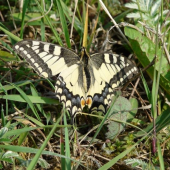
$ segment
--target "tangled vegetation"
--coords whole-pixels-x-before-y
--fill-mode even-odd
[[[46,0],[42,1],[36,0],[24,1],[10,0],[1,0],[0,5],[0,102],[1,109],[0,146],[0,169],[85,169],[97,169],[101,170],[112,169],[140,169],[145,170],[160,169],[162,170],[170,168],[170,162],[169,158],[170,148],[170,113],[170,57],[169,53],[170,35],[170,6],[169,1],[153,0],[111,0],[72,1],[66,0]],[[131,60],[137,66],[139,73],[133,79],[118,90],[106,114],[98,112],[89,115],[85,108],[83,113],[75,115],[74,120],[68,113],[61,103],[54,96],[54,90],[55,78],[47,80],[37,75],[29,65],[15,53],[12,46],[23,39],[38,40],[55,44],[69,48],[78,53],[84,44],[89,54],[110,51],[114,53],[123,55]]]

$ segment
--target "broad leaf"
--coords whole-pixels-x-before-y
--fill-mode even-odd
[[[132,110],[128,112],[127,117],[127,121],[130,122],[133,120],[138,110],[137,107],[138,109],[138,103],[137,99],[133,98],[132,98],[128,101],[130,101],[132,108]]]
[[[144,36],[139,32],[131,28],[127,27],[125,27],[125,33],[129,38],[129,40],[131,44],[131,46],[138,59],[143,66],[144,67],[148,66],[154,58],[155,56],[155,51],[156,45],[148,38]],[[160,84],[161,86],[166,92],[170,94],[170,90],[169,92],[170,86],[170,67],[166,58],[163,55],[162,60],[161,71],[160,80]],[[162,54],[162,53],[161,49],[157,49],[157,54],[156,63],[155,67],[158,72],[160,62],[160,58]],[[146,71],[152,80],[153,78],[154,69],[153,66]]]
[[[118,120],[116,121],[109,121],[109,124],[107,125],[108,129],[108,132],[106,134],[106,138],[111,139],[118,135],[124,128],[125,127],[125,123],[122,122],[126,122],[128,111],[131,110],[131,104],[126,98],[119,96],[116,100],[116,101],[111,109],[109,117],[111,119]]]

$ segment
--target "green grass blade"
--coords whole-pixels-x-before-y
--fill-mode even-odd
[[[160,142],[161,141],[157,140],[157,150],[159,159],[160,167],[161,170],[165,170],[164,163],[164,159],[162,155],[162,150],[161,149]]]
[[[11,130],[5,133],[3,137],[5,138],[10,137],[17,135],[21,135],[19,134],[27,132],[34,130],[38,128],[39,127],[25,127],[21,129],[19,129]]]
[[[29,84],[31,84],[33,82],[38,82],[43,80],[45,79],[39,79],[37,80],[32,80],[34,81],[30,80],[19,81],[15,83],[12,83],[16,85],[19,87],[22,86]],[[2,91],[3,93],[5,89],[6,91],[9,90],[11,90],[15,88],[14,86],[10,85],[4,85],[2,90],[1,86],[0,89],[0,94]],[[53,84],[47,79],[46,80],[50,85],[53,89],[55,89]]]
[[[12,46],[10,46],[5,42],[1,40],[0,41],[4,47],[6,47],[9,51],[13,51],[14,50],[10,47]],[[15,59],[14,56],[13,59]],[[1,53],[1,55],[2,55],[2,54]],[[11,57],[14,55],[10,54],[13,55]],[[9,55],[8,56],[9,58]]]
[[[41,29],[41,41],[45,41],[45,27],[44,18],[45,17],[41,18],[41,23],[40,21],[41,25],[40,23]],[[43,10],[45,8],[44,4],[45,5],[43,2],[45,1],[41,0],[41,5]],[[42,15],[43,15],[43,14],[42,13]]]
[[[21,133],[18,139],[18,144],[20,147],[25,140],[28,135],[28,132],[23,132],[25,133]]]
[[[66,114],[62,115],[64,116],[64,120],[65,130],[65,156],[69,158],[71,157],[70,152],[70,151],[69,136],[67,124]],[[65,168],[68,170],[71,170],[71,160],[69,159],[67,159],[65,160],[66,164]]]
[[[63,134],[61,134],[60,139],[60,149],[61,155],[65,155],[65,151],[64,153],[65,150],[63,136]],[[65,170],[65,159],[63,158],[61,158],[61,170]]]
[[[22,98],[26,101],[33,112],[39,121],[41,120],[38,113],[37,112],[37,111],[34,106],[33,104],[26,94],[22,89],[18,87],[14,84],[10,83],[10,84],[16,88],[14,89],[18,89],[16,90],[21,94]]]
[[[59,124],[59,123],[61,120],[62,116],[60,116],[60,117],[54,125],[52,129],[47,137],[43,143],[41,147],[36,154],[29,165],[27,169],[27,170],[31,170],[34,169],[35,165],[37,164],[38,160],[43,152],[43,151],[45,148],[47,144],[51,137],[54,133]]]
[[[5,118],[3,116],[5,115],[3,113],[5,112],[1,112],[2,123],[4,127],[6,123],[6,122]],[[7,91],[3,88],[2,84],[0,82],[0,86],[2,90],[5,94],[5,95],[9,96],[8,95]],[[8,116],[8,99],[6,99],[6,115],[4,116]],[[3,105],[2,108],[3,110]]]
[[[56,99],[49,98],[47,97],[33,96],[27,95],[27,97],[32,103],[47,104],[60,104],[58,100]],[[0,99],[5,99],[13,101],[22,102],[26,102],[24,103],[28,102],[21,96],[23,95],[0,95]]]
[[[61,1],[59,0],[55,0],[55,1],[57,5],[60,17],[60,19],[62,27],[64,34],[64,35],[68,48],[71,48],[70,40],[68,27],[66,21],[64,13],[61,5]]]
[[[30,86],[32,95],[38,97],[38,93],[34,85],[33,84],[29,84],[32,86]],[[45,118],[46,116],[46,115],[44,111],[42,106],[40,104],[36,104],[36,106],[40,112],[44,115]]]
[[[150,103],[151,103],[151,93],[148,86],[146,81],[144,77],[142,71],[141,73],[141,77],[145,90],[147,96]]]
[[[16,152],[27,153],[36,153],[40,150],[38,149],[27,147],[18,146],[10,145],[0,145],[0,149],[4,149]],[[42,151],[42,154],[47,155],[56,156],[57,157],[61,157],[66,159],[66,157],[62,155],[52,152],[48,151]],[[76,160],[72,159],[70,160],[77,162]]]
[[[3,128],[6,124],[6,121],[4,113],[3,104],[1,104],[1,114],[2,124]]]
[[[106,120],[110,114],[110,113],[115,102],[119,96],[119,94],[117,94],[113,99],[109,109],[108,110],[101,123],[100,124],[100,125],[93,137],[89,145],[90,145],[97,136],[98,135]]]
[[[35,0],[38,5],[39,8],[41,12],[44,16],[46,20],[48,23],[48,24],[52,30],[52,31],[58,42],[60,46],[64,46],[63,45],[62,41],[58,34],[53,27],[48,16],[44,13],[44,11],[39,3],[39,1],[37,0]]]
[[[63,1],[60,1],[62,6],[62,8],[64,12],[65,16],[66,16],[70,23],[72,23],[73,17],[72,19],[73,13],[68,7],[67,7]],[[82,22],[75,16],[74,25],[75,30],[78,32],[81,37],[82,34],[84,29],[83,26]],[[79,16],[81,17],[80,14]],[[80,9],[76,9],[78,10]],[[76,11],[78,12],[80,11]]]
[[[25,114],[24,113],[25,117],[26,117],[35,124],[41,127],[42,127],[44,126],[45,125],[36,119],[32,117]]]
[[[41,41],[45,41],[45,29],[44,18],[42,18],[41,21]]]
[[[28,5],[29,1],[23,1],[22,15],[21,28],[20,33],[20,37],[23,39],[24,25],[24,20],[26,12]]]
[[[17,41],[20,41],[23,40],[19,38],[9,31],[0,26],[0,30],[2,31],[13,39]]]

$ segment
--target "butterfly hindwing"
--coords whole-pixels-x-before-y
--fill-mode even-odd
[[[75,64],[69,67],[68,68],[68,69],[60,73],[57,79],[56,86],[56,94],[60,101],[65,102],[65,105],[68,110],[73,114],[77,112],[75,111],[81,111],[83,108],[84,106],[80,104],[83,102],[84,102],[86,94],[83,86],[83,79],[82,70],[83,66],[81,62],[77,63],[79,64]]]

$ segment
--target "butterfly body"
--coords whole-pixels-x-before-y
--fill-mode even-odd
[[[84,48],[81,53],[80,58],[77,54],[70,50],[53,44],[39,41],[23,40],[25,41],[18,42],[14,47],[15,51],[23,57],[34,69],[39,75],[48,78],[53,76],[58,75],[55,86],[55,92],[58,99],[62,102],[73,116],[76,112],[81,112],[86,105],[87,105],[89,109],[93,109],[100,110],[99,106],[106,110],[106,106],[110,103],[113,96],[115,92],[115,88],[121,85],[137,73],[137,69],[130,61],[123,57],[116,54],[106,53],[97,53],[92,55],[88,55]]]

